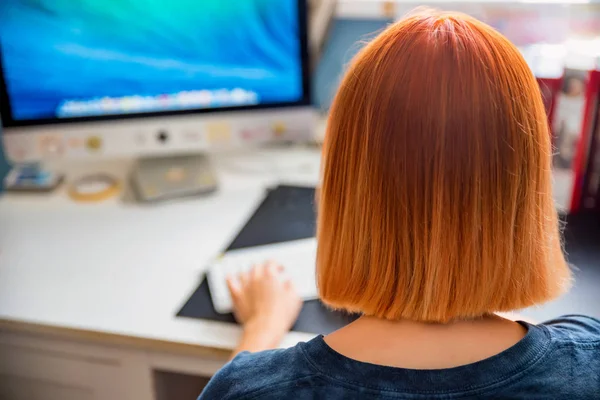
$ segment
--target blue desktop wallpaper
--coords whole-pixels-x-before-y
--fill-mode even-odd
[[[98,101],[104,98],[123,98],[127,96],[161,96],[200,90],[209,91],[241,89],[254,93],[256,103],[292,102],[302,99],[302,77],[296,0],[0,0],[0,40],[5,78],[14,120],[30,120],[59,117],[58,108],[67,101]],[[180,104],[181,109],[201,107]],[[204,107],[224,106],[216,103]]]

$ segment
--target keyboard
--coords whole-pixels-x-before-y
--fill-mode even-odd
[[[317,294],[315,273],[316,263],[316,238],[311,238],[253,247],[230,251],[217,259],[208,267],[207,277],[213,306],[218,313],[226,314],[232,311],[232,302],[226,282],[226,276],[235,275],[250,269],[252,265],[270,260],[274,260],[284,267],[283,278],[292,281],[300,297],[306,300],[317,299]]]

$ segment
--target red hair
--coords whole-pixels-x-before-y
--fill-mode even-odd
[[[535,79],[519,51],[505,38],[490,27],[464,14],[424,11],[390,26],[353,58],[332,106],[323,149],[323,178],[319,202],[317,274],[321,299],[332,307],[384,318],[442,322],[527,307],[554,298],[568,287],[570,274],[561,250],[558,220],[551,193],[551,144],[543,102]]]

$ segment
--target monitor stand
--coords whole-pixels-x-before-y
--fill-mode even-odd
[[[195,154],[191,155],[184,155],[160,157],[148,157],[137,160],[131,174],[131,185],[138,200],[144,202],[150,202],[166,200],[176,198],[206,194],[215,191],[217,187],[217,180],[207,156],[203,154]]]

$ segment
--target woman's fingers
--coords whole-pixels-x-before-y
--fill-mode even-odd
[[[234,301],[239,298],[239,297],[241,293],[241,288],[240,283],[237,278],[230,275],[226,277],[226,280],[227,286],[229,290],[231,296]]]
[[[256,281],[261,279],[264,274],[264,266],[261,264],[254,264],[252,268],[250,274],[252,280]]]
[[[285,290],[292,292],[295,292],[296,290],[296,289],[292,281],[290,280],[286,280],[283,285],[284,285]]]
[[[266,270],[269,274],[274,276],[283,272],[284,271],[284,267],[278,263],[273,260],[268,260],[265,264],[265,268]]]
[[[283,266],[274,261],[270,260],[262,264],[256,264],[252,266],[250,270],[242,272],[237,277],[227,277],[227,283],[230,290],[235,290],[238,295],[252,282],[257,282],[262,280],[267,277],[275,277],[283,272],[284,270]]]
[[[238,275],[238,279],[241,287],[242,288],[246,287],[249,282],[250,278],[250,275],[248,271],[244,271]]]

